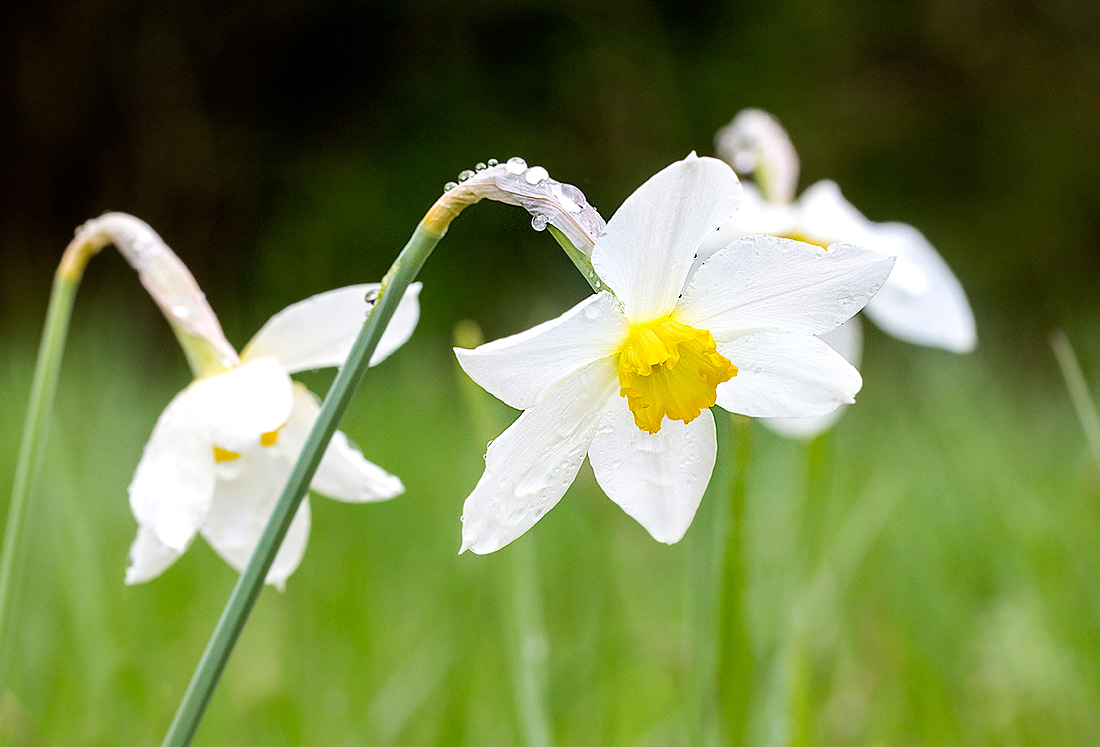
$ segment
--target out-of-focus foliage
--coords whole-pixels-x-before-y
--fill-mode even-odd
[[[869,331],[862,394],[831,437],[808,448],[755,429],[746,518],[755,733],[828,744],[1092,744],[1100,740],[1100,484],[1044,340],[1050,325],[1066,326],[1095,391],[1100,383],[1100,6],[1092,2],[917,2],[589,3],[131,3],[6,2],[0,15],[0,496],[8,489],[51,274],[75,225],[110,208],[146,219],[190,266],[236,344],[287,303],[338,285],[377,280],[447,180],[480,160],[517,154],[582,188],[606,217],[644,178],[693,149],[711,154],[713,132],[746,105],[772,110],[789,129],[803,161],[803,184],[831,177],[869,218],[919,225],[964,282],[978,318],[979,350],[966,358],[910,347]],[[372,507],[316,502],[310,550],[284,595],[265,590],[199,735],[203,744],[509,744],[519,739],[507,654],[509,549],[488,557],[457,556],[461,502],[480,475],[482,450],[459,406],[448,332],[460,317],[476,318],[491,339],[562,312],[587,287],[560,250],[517,209],[480,204],[458,219],[424,272],[424,325],[412,344],[368,377],[342,427],[374,459],[405,479],[408,495]],[[94,260],[78,298],[32,535],[25,626],[5,729],[16,744],[154,744],[161,737],[235,578],[209,549],[198,548],[149,585],[121,585],[133,525],[124,491],[157,415],[187,380],[186,365],[156,309],[115,255]],[[600,496],[586,467],[577,486],[523,541],[535,545],[549,638],[550,716],[561,743],[678,743],[690,724],[696,563],[720,491],[710,494],[683,544],[664,548]]]

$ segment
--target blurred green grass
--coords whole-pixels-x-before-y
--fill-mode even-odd
[[[752,743],[891,744],[1094,744],[1100,733],[1100,483],[1049,354],[1015,346],[995,328],[980,351],[966,358],[905,346],[873,331],[868,334],[864,392],[833,433],[811,446],[784,440],[754,425],[746,504],[747,614],[755,662],[751,726]],[[313,528],[308,553],[283,594],[265,589],[198,735],[199,745],[512,744],[521,741],[506,647],[512,547],[486,557],[458,555],[461,503],[480,475],[483,449],[463,411],[448,340],[427,330],[367,378],[342,426],[372,460],[401,476],[409,492],[388,503],[353,507],[313,496]],[[163,577],[133,588],[121,583],[134,528],[125,489],[158,413],[188,380],[184,360],[147,339],[168,332],[159,318],[131,314],[128,299],[99,292],[93,282],[89,298],[80,298],[57,400],[38,507],[31,519],[22,637],[2,739],[19,745],[158,744],[236,576],[200,539]],[[561,744],[684,744],[690,732],[700,557],[723,485],[715,484],[686,540],[673,547],[660,545],[600,494],[586,465],[567,497],[522,540],[535,550],[549,644],[549,708],[555,736]],[[0,404],[10,426],[0,431],[0,479],[9,486],[33,360],[30,336],[2,339]],[[1100,339],[1074,339],[1095,383]],[[304,377],[320,393],[332,377],[322,373]],[[509,319],[504,333],[524,328],[524,319]],[[726,432],[719,459],[732,459]]]

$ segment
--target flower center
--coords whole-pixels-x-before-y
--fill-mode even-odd
[[[241,457],[240,453],[214,445],[213,448],[215,463],[221,463],[235,460]],[[268,447],[273,445],[278,441],[279,435],[279,429],[261,434],[260,443],[262,447]]]
[[[675,321],[668,316],[647,323],[633,324],[619,352],[618,373],[621,396],[626,397],[638,428],[653,434],[659,432],[663,416],[689,423],[700,415],[701,409],[715,405],[717,385],[733,378],[737,373],[737,368],[718,352],[712,336],[708,331],[696,329]]]

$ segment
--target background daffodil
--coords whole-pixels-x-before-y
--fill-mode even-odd
[[[894,269],[878,294],[867,305],[864,312],[880,329],[903,341],[965,354],[974,348],[977,339],[974,317],[961,283],[922,233],[911,225],[897,222],[877,223],[867,219],[843,197],[837,184],[829,179],[817,182],[795,197],[799,173],[799,159],[786,131],[774,117],[760,109],[745,109],[715,135],[717,154],[743,176],[751,174],[757,184],[744,184],[743,205],[700,252],[699,263],[724,242],[741,235],[764,234],[794,238],[826,247],[838,242],[854,244],[897,258]],[[808,437],[827,429],[840,417],[843,407],[824,416],[766,421],[772,429],[789,436]],[[857,318],[822,338],[857,367],[861,359],[862,335]]]
[[[127,583],[143,582],[158,575],[181,555],[198,532],[234,568],[241,570],[247,562],[320,408],[317,397],[290,377],[293,372],[342,365],[369,309],[368,296],[379,288],[376,283],[346,287],[318,295],[284,309],[269,320],[229,368],[200,376],[174,398],[159,418],[129,487],[131,507],[139,525],[126,576]],[[317,492],[342,501],[366,502],[388,499],[404,491],[401,480],[365,459],[341,431],[336,433],[310,486]],[[300,562],[308,539],[310,519],[308,500],[302,502],[266,580],[281,588]],[[408,339],[417,323],[419,283],[408,290],[371,360],[371,366],[381,362]]]
[[[696,252],[737,209],[741,190],[733,170],[719,160],[691,155],[656,174],[627,198],[594,245],[591,262],[606,291],[594,294],[559,317],[522,333],[469,350],[455,349],[461,366],[480,386],[523,413],[487,450],[485,471],[463,508],[463,550],[493,552],[524,533],[563,496],[587,454],[602,490],[661,542],[676,543],[690,524],[713,469],[716,453],[715,427],[710,405],[751,416],[807,416],[824,414],[853,399],[862,384],[858,371],[815,335],[831,331],[862,308],[888,277],[894,259],[860,247],[841,245],[826,249],[802,242],[768,236],[742,238],[712,252],[705,262],[695,263]]]
[[[752,233],[791,237],[824,246],[840,242],[859,245],[897,259],[894,270],[878,294],[866,306],[865,313],[879,328],[903,341],[962,353],[971,351],[977,342],[974,317],[962,285],[926,238],[915,227],[899,222],[875,223],[866,218],[842,196],[837,183],[826,179],[809,186],[795,199],[799,168],[798,157],[783,127],[770,115],[756,108],[742,111],[715,136],[719,155],[741,175],[753,174],[758,185],[745,184],[742,206],[720,230],[721,241]],[[706,247],[699,259],[706,259]]]

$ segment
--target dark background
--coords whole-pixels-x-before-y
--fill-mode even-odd
[[[192,268],[236,345],[272,311],[299,297],[347,283],[378,279],[445,182],[480,160],[518,155],[581,187],[606,218],[644,178],[693,149],[711,155],[713,133],[744,106],[772,111],[789,129],[803,161],[802,187],[822,177],[838,180],[848,198],[872,219],[908,221],[921,227],[960,276],[976,309],[982,343],[1040,344],[1047,328],[1095,316],[1100,258],[1100,6],[1091,2],[862,2],[858,0],[704,3],[499,2],[362,4],[348,2],[154,3],[92,0],[78,3],[8,2],[0,12],[0,293],[0,308],[23,333],[36,335],[50,275],[75,225],[108,209],[128,211],[148,221]],[[548,237],[525,230],[525,216],[511,209],[479,207],[463,216],[426,270],[425,329],[446,332],[458,317],[475,316],[493,334],[518,330],[506,313],[535,294],[583,293],[583,285]],[[126,273],[99,261],[88,274],[92,287],[140,298]]]

